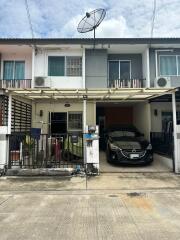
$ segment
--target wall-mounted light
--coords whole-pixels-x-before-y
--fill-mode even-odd
[[[43,110],[40,110],[39,114],[41,118],[43,115]]]
[[[68,103],[68,102],[64,104],[64,107],[70,107],[71,106],[70,103]]]
[[[158,110],[156,109],[154,109],[154,116],[157,116],[158,114]]]

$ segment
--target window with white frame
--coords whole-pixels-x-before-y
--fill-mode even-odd
[[[3,70],[3,79],[6,80],[24,80],[25,78],[25,61],[16,61],[12,60],[14,61],[4,61]]]
[[[159,75],[162,76],[179,76],[180,74],[180,56],[178,55],[160,55],[159,58]]]
[[[109,80],[111,81],[119,79],[129,80],[131,77],[131,64],[130,60],[109,60]]]
[[[71,131],[81,131],[82,129],[82,112],[68,112],[68,130]]]
[[[82,76],[82,57],[76,56],[49,56],[48,59],[48,76]]]

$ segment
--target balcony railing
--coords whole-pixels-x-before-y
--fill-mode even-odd
[[[125,79],[127,80],[123,79],[116,79],[118,80],[113,80],[109,81],[109,87],[114,88],[142,88],[143,86],[143,81],[146,79]]]
[[[25,79],[21,80],[13,79],[11,80],[0,80],[0,88],[31,88],[31,79]]]

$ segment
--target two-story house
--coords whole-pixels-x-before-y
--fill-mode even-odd
[[[116,124],[133,124],[149,139],[153,132],[160,133],[167,131],[167,124],[169,120],[173,125],[173,113],[171,97],[174,93],[176,88],[180,86],[180,39],[174,38],[160,38],[156,39],[140,38],[121,39],[105,38],[98,38],[94,49],[94,39],[0,39],[1,81],[0,79],[1,94],[0,125],[4,126],[3,130],[5,134],[9,134],[23,132],[28,132],[32,128],[37,128],[41,129],[41,134],[45,134],[49,136],[71,132],[83,132],[85,125],[99,125],[101,135],[104,128]],[[180,117],[179,111],[180,105],[174,106],[174,117],[176,113],[175,107],[177,107],[177,116]],[[163,94],[167,96],[162,99]]]

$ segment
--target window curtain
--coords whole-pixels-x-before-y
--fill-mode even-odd
[[[4,65],[3,78],[5,80],[12,80],[14,76],[13,75],[14,62],[12,61],[4,61]]]
[[[25,64],[26,63],[22,62],[18,61],[20,62],[15,62],[15,68],[14,79],[19,80],[24,80],[25,78]]]
[[[160,56],[160,75],[168,76],[177,75],[176,59],[176,56]]]
[[[52,56],[48,57],[48,75],[51,76],[64,76],[65,74],[65,70],[64,72],[65,66],[65,58],[63,57],[58,57],[60,56],[57,57]]]

